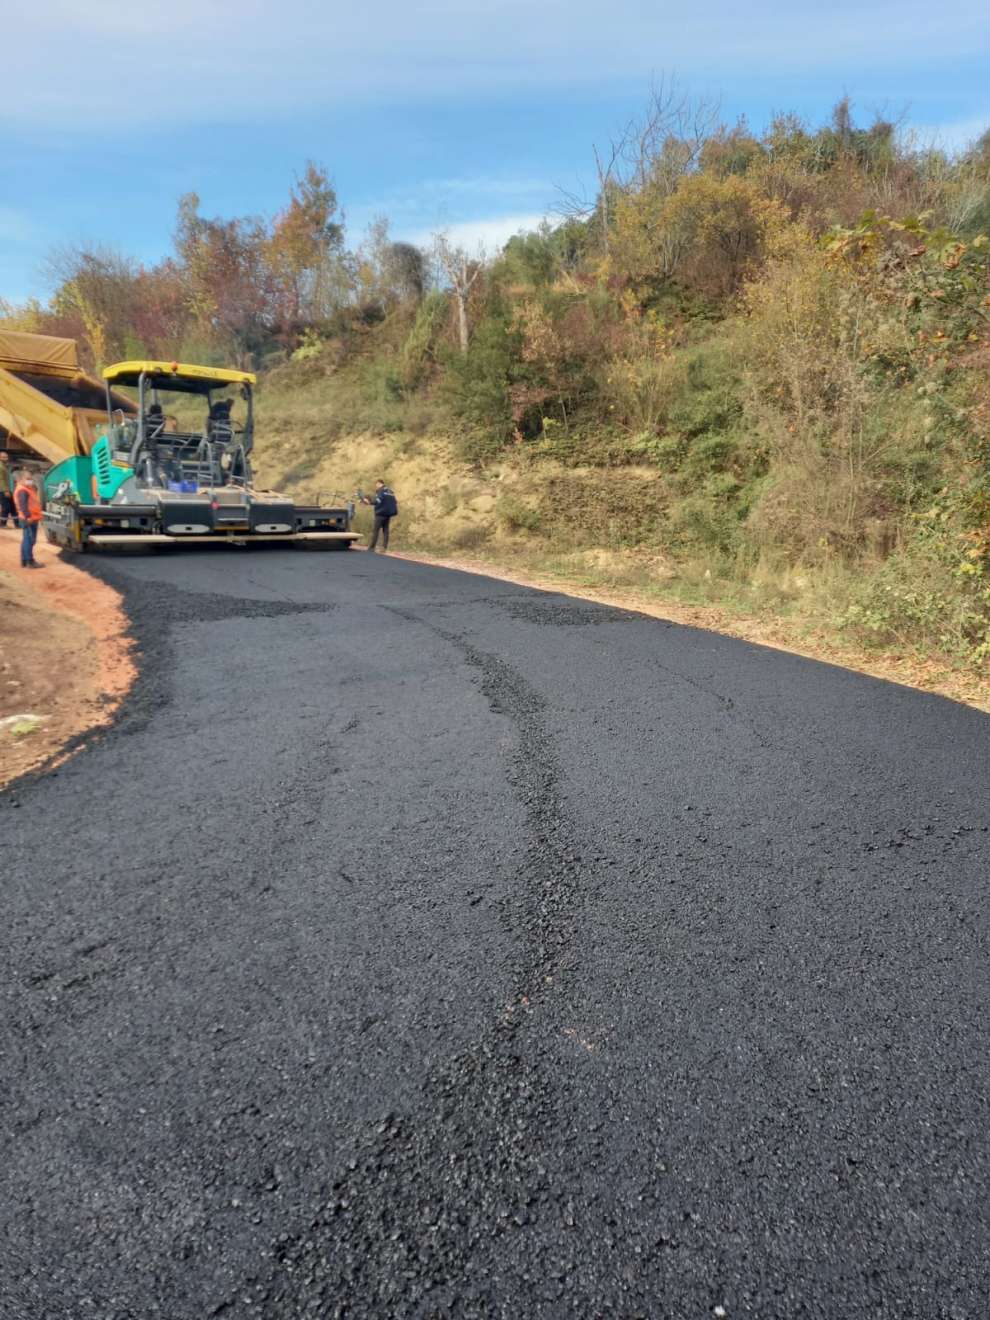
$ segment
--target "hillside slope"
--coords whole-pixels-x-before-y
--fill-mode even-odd
[[[708,555],[670,547],[671,518],[683,518],[683,500],[672,499],[669,482],[655,464],[574,464],[518,446],[485,464],[465,460],[461,434],[429,429],[431,413],[402,408],[383,425],[372,403],[355,401],[355,373],[326,359],[287,364],[263,378],[259,393],[256,468],[261,481],[301,497],[350,496],[382,477],[397,491],[401,509],[393,544],[396,549],[589,596],[828,660],[990,709],[990,685],[984,664],[931,646],[924,636],[893,641],[866,636],[850,615],[850,601],[864,589],[864,578],[838,563],[812,567],[780,557],[753,562],[747,577],[715,550]],[[352,429],[355,410],[378,421],[364,430]],[[883,575],[885,560],[875,556],[869,569],[873,579]],[[368,530],[368,510],[358,510],[358,527]]]

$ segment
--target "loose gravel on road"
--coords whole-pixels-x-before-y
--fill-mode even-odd
[[[801,1317],[978,1320],[990,1293],[990,921],[990,718],[972,709],[741,641],[513,585],[378,555],[203,551],[87,563],[123,593],[141,655],[141,674],[112,731],[58,770],[0,793],[0,979],[5,997],[0,1028],[0,1317],[6,1320],[291,1320],[301,1317]]]

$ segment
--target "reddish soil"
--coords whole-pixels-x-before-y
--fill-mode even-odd
[[[25,773],[54,760],[68,743],[106,724],[132,683],[136,672],[127,631],[127,621],[117,592],[64,561],[54,548],[39,542],[35,555],[44,568],[26,571],[19,566],[19,531],[0,528],[0,788]],[[10,717],[38,717],[37,722],[21,720],[21,734]]]

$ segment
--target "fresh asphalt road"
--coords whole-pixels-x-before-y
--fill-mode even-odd
[[[719,636],[465,574],[370,555],[219,551],[96,561],[93,569],[123,589],[143,653],[142,677],[112,732],[60,769],[1,795],[0,1315],[5,1320],[196,1320],[249,1317],[914,1317],[983,1320],[990,1288],[988,930],[990,718],[952,703]]]

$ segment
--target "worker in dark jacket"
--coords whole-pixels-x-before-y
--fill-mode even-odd
[[[21,557],[21,567],[41,568],[34,557],[34,548],[38,529],[42,520],[42,508],[34,478],[29,472],[22,472],[14,493],[14,502],[19,524],[22,530]]]
[[[373,508],[374,522],[372,537],[367,548],[371,553],[375,551],[380,533],[383,545],[383,552],[387,552],[389,543],[390,520],[398,514],[398,507],[396,497],[382,479],[377,479],[374,497],[370,498],[362,496],[361,502]]]
[[[9,464],[9,454],[5,451],[0,451],[0,527],[7,527],[8,519],[16,517],[13,503],[11,475]]]

